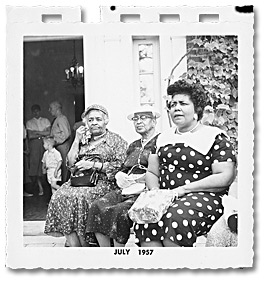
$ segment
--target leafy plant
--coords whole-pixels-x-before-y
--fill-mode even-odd
[[[191,49],[193,49],[192,53],[187,52],[188,63],[187,70],[181,77],[190,83],[198,82],[202,85],[209,96],[210,101],[210,105],[206,107],[204,116],[202,120],[204,124],[216,126],[226,131],[233,143],[236,150],[237,150],[238,133],[238,111],[237,107],[238,101],[238,43],[237,36],[196,36],[190,41],[192,45]]]

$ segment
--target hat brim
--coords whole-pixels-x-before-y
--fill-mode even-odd
[[[154,111],[144,111],[141,110],[134,112],[128,115],[127,118],[130,120],[132,120],[136,113],[137,114],[141,114],[152,113],[152,116],[157,119],[158,117],[159,119],[160,115],[158,112]]]

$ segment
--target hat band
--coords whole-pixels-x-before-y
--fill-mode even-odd
[[[154,117],[153,112],[149,111],[151,112],[147,111],[141,111],[143,112],[138,112],[134,113],[134,117],[142,114],[149,116]]]

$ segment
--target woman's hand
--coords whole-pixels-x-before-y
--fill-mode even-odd
[[[120,171],[115,175],[115,177],[117,184],[120,188],[125,188],[130,186],[130,185],[135,183],[134,179],[125,173]]]
[[[76,140],[79,142],[81,141],[83,136],[86,132],[86,130],[87,130],[85,126],[81,126],[76,130],[75,139]]]
[[[183,186],[180,186],[178,187],[174,189],[173,188],[173,192],[174,190],[177,196],[177,198],[179,198],[183,196],[188,193],[190,193],[190,191],[185,189]]]
[[[83,160],[79,160],[81,161],[78,161],[75,165],[76,168],[81,171],[86,170],[87,170],[93,167],[94,163],[94,162]]]

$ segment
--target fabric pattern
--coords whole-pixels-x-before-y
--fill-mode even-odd
[[[116,190],[116,185],[114,179],[114,175],[120,168],[126,156],[127,143],[120,136],[107,130],[106,134],[100,142],[93,147],[89,144],[81,145],[80,148],[79,155],[100,154],[106,165],[106,173],[101,173],[97,186],[93,187],[72,187],[69,181],[62,185],[52,196],[48,208],[44,233],[54,236],[60,236],[74,232],[81,236],[85,236],[85,230],[89,207],[92,202],[108,193]],[[89,237],[86,239],[90,242],[95,242],[95,238]]]
[[[166,237],[180,246],[191,247],[196,240],[197,236],[206,234],[223,213],[223,209],[221,197],[227,193],[228,189],[218,193],[204,192],[195,192],[187,194],[176,200],[164,215],[159,222],[155,224],[135,225],[136,242],[153,241],[163,241]],[[236,161],[233,148],[227,137],[222,133],[217,135],[213,144],[206,156],[184,143],[179,143],[164,145],[158,150],[158,154],[160,167],[160,188],[169,190],[204,178],[212,174],[211,168],[212,164],[226,161]]]
[[[139,195],[121,195],[121,188],[116,191],[108,194],[92,203],[89,212],[87,224],[87,232],[97,232],[107,236],[115,240],[119,243],[124,244],[127,242],[130,235],[130,229],[133,224],[128,215],[128,211]],[[133,167],[139,164],[147,168],[149,155],[156,152],[156,142],[157,136],[154,136],[143,148],[141,140],[137,140],[130,144],[127,151],[127,156],[123,165],[120,170],[127,173],[133,168],[132,172],[137,174],[146,172],[139,167]]]

